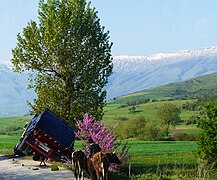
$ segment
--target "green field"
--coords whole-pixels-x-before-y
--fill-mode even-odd
[[[15,144],[19,141],[20,137],[20,135],[16,135],[12,136],[8,135],[0,135],[0,154],[12,154],[13,152],[13,148]]]
[[[140,141],[133,139],[124,139],[123,144],[127,141],[130,146],[129,153],[130,159],[120,173],[123,175],[119,176],[118,172],[111,172],[114,174],[110,174],[111,179],[140,179],[167,180],[180,179],[182,180],[197,179],[209,180],[216,179],[217,173],[215,172],[207,171],[201,172],[203,177],[198,177],[198,167],[196,155],[197,147],[197,143],[194,141]],[[157,126],[161,126],[161,121],[157,115],[158,108],[164,103],[171,103],[175,106],[182,107],[182,105],[187,103],[194,104],[198,101],[196,98],[202,95],[208,95],[212,92],[216,92],[216,81],[217,73],[208,75],[202,77],[196,78],[178,83],[174,83],[138,92],[110,100],[104,108],[104,113],[103,120],[107,126],[112,126],[119,123],[117,129],[119,134],[125,131],[124,126],[127,121],[141,116],[144,117]],[[14,117],[0,118],[0,154],[12,154],[14,145],[18,142],[23,131],[23,127],[27,121],[30,121],[32,117],[28,116],[23,116],[21,117]],[[176,130],[178,130],[189,135],[189,134],[196,137],[201,131],[196,124],[192,124],[186,125],[188,121],[194,116],[198,116],[200,112],[195,109],[190,111],[181,109],[181,113],[180,115],[181,121],[175,127],[170,129],[169,136]],[[84,147],[83,143],[77,140],[75,143],[75,149],[83,149]],[[129,109],[135,106],[136,110],[132,113]],[[140,100],[147,100],[144,104],[140,103]],[[161,139],[167,140],[169,137],[165,137]],[[127,136],[119,136],[124,138]],[[132,176],[128,177],[128,173]]]
[[[127,120],[141,116],[143,116],[148,119],[152,122],[157,125],[160,125],[161,123],[160,119],[157,116],[157,111],[159,106],[166,102],[162,101],[164,102],[152,102],[144,104],[136,105],[136,112],[132,114],[129,110],[130,106],[124,107],[123,108],[123,104],[107,104],[107,105],[104,109],[105,115],[104,113],[103,119],[106,125],[111,125],[119,124],[123,125],[125,124]],[[200,131],[197,127],[196,125],[185,125],[184,122],[193,116],[197,116],[199,113],[199,111],[190,111],[182,110],[180,116],[180,117],[183,121],[183,123],[177,125],[175,129],[190,134],[198,134]],[[196,101],[194,100],[175,100],[169,102],[172,103],[176,106],[181,107],[184,103],[188,102],[190,103]]]

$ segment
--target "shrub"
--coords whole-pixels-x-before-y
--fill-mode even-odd
[[[194,134],[190,134],[184,133],[180,131],[176,130],[176,132],[175,130],[171,137],[172,140],[177,141],[195,141],[196,140],[198,136]]]
[[[136,118],[128,120],[126,123],[126,136],[129,138],[135,138],[141,140],[157,140],[161,139],[162,135],[162,130],[158,127],[149,121],[149,120],[142,116]]]
[[[142,138],[138,138],[142,140],[155,141],[160,140],[162,137],[162,130],[158,127],[152,123],[150,122],[148,122],[145,127],[143,132],[140,132],[139,137],[143,137]]]
[[[130,138],[137,137],[137,138],[143,134],[144,133],[146,124],[148,121],[145,117],[141,116],[136,118],[130,119],[126,122],[126,136]]]
[[[128,109],[130,112],[131,113],[135,113],[136,112],[136,108],[137,107],[133,106]]]
[[[50,168],[51,166],[51,171],[58,171],[59,169],[58,165],[56,164],[51,164]]]

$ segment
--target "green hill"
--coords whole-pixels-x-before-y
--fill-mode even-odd
[[[176,99],[193,99],[198,97],[207,95],[217,93],[217,73],[214,73],[210,74],[191,79],[185,81],[174,83],[172,83],[165,85],[153,88],[146,90],[140,91],[127,95],[118,97],[111,100],[108,103],[126,104],[132,102],[130,103],[136,102],[138,102],[134,104],[141,104],[150,101]]]

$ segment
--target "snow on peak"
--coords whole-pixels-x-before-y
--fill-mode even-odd
[[[189,59],[196,58],[209,57],[216,56],[217,58],[217,47],[213,46],[211,47],[206,48],[202,49],[184,50],[183,50],[175,52],[154,54],[149,56],[115,56],[113,59],[114,67],[114,71],[121,71],[119,70],[130,72],[137,71],[143,69],[155,69],[166,64],[172,64],[180,62],[189,61]]]
[[[188,58],[199,57],[204,56],[217,55],[217,46],[213,46],[209,47],[201,49],[183,50],[175,52],[165,53],[159,53],[148,56],[126,56],[128,55],[116,56],[115,55],[114,60],[121,60],[136,61],[134,60],[141,61],[156,61],[166,59]]]

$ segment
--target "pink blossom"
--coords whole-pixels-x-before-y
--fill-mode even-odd
[[[86,144],[86,152],[89,153],[89,149],[88,148],[89,146],[88,141],[89,137],[92,137],[93,141],[99,144],[103,152],[111,152],[115,151],[122,163],[122,165],[126,163],[129,159],[128,151],[130,147],[127,143],[123,145],[123,146],[121,150],[120,150],[119,146],[122,146],[122,142],[121,141],[117,141],[118,135],[114,136],[113,134],[116,127],[117,127],[117,123],[115,126],[111,127],[106,126],[103,122],[96,121],[93,117],[88,115],[89,114],[85,114],[82,121],[80,120],[76,121],[76,123],[78,127],[78,131],[74,133],[76,134],[76,136]],[[117,166],[113,164],[109,168],[112,169],[117,168]]]

